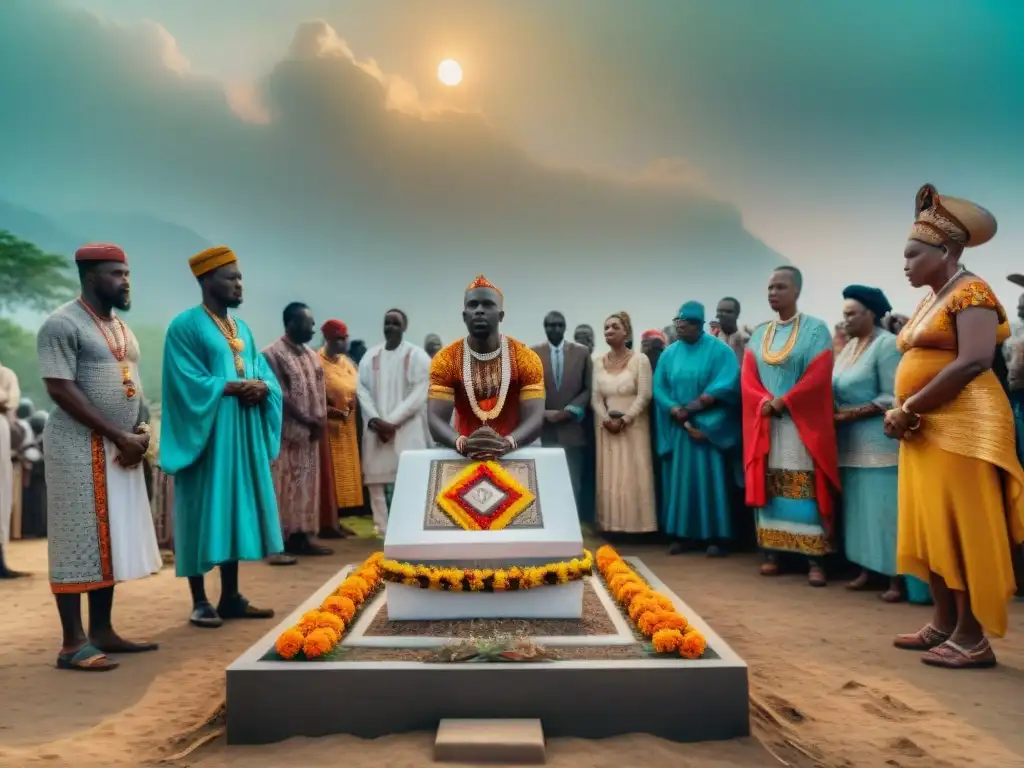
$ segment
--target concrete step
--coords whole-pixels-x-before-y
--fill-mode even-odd
[[[434,758],[436,762],[472,764],[540,765],[546,764],[545,741],[541,721],[537,719],[442,719],[439,725],[435,741]]]

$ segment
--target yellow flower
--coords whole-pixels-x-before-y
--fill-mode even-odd
[[[547,571],[544,569],[532,569],[527,576],[527,581],[530,587],[538,587],[544,585]]]
[[[570,579],[570,566],[564,563],[556,565],[554,571],[559,583],[567,583]]]
[[[508,578],[506,573],[502,571],[496,571],[494,576],[493,587],[496,590],[504,590],[508,589]]]
[[[356,608],[354,603],[349,598],[333,595],[327,598],[321,607],[323,611],[333,614],[346,623],[352,619],[355,613]]]
[[[300,631],[293,627],[286,630],[279,636],[275,643],[275,650],[284,659],[292,659],[302,650],[306,639]]]
[[[401,583],[407,586],[415,587],[419,587],[420,583],[418,579],[410,577],[402,578]]]
[[[304,655],[308,658],[316,658],[330,652],[335,647],[337,640],[333,633],[328,629],[321,628],[313,631],[305,638],[305,642],[303,648]]]
[[[683,643],[684,638],[683,633],[676,629],[662,629],[654,633],[652,639],[654,650],[659,653],[673,653],[680,649]]]
[[[706,649],[706,640],[702,634],[696,630],[691,628],[683,634],[682,641],[679,651],[680,655],[688,659],[698,659],[702,657]]]
[[[376,552],[369,557],[366,561],[366,563],[377,563],[381,562],[384,558],[383,552]]]
[[[416,569],[412,565],[406,564],[402,564],[398,569],[390,569],[388,570],[397,571],[403,578],[410,579],[415,579],[416,575]]]

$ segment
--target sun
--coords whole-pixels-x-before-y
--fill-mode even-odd
[[[440,62],[437,69],[437,76],[439,81],[443,84],[450,87],[457,86],[462,82],[463,76],[462,68],[458,62],[452,59],[447,59]]]

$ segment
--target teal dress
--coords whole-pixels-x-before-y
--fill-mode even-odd
[[[740,398],[739,381],[739,365],[733,350],[720,340],[705,333],[694,344],[676,341],[663,352],[658,362],[653,387],[655,405],[657,460],[661,462],[662,493],[659,514],[661,529],[671,537],[701,541],[726,540],[733,538],[731,518],[734,478],[728,452],[739,443],[741,435],[738,406]],[[690,416],[690,425],[705,436],[707,440],[697,440],[671,418],[671,409],[684,406],[703,395],[715,397],[716,405]]]
[[[780,417],[770,419],[770,449],[767,461],[767,498],[765,506],[755,510],[759,547],[768,551],[791,552],[814,557],[826,554],[832,549],[818,508],[814,463],[800,436],[789,412]],[[830,328],[821,319],[799,314],[800,326],[789,355],[776,365],[765,362],[762,348],[769,325],[763,325],[755,329],[747,349],[753,356],[761,384],[773,398],[784,396],[800,381],[812,360],[833,349]],[[769,353],[778,353],[786,347],[794,328],[794,320],[777,322]]]
[[[838,457],[843,490],[842,515],[846,558],[863,568],[892,577],[896,575],[896,550],[898,507],[898,467],[899,443],[886,437],[883,431],[883,412],[870,417],[837,424]],[[871,404],[886,410],[892,407],[895,376],[901,357],[894,334],[877,327],[868,347],[855,359],[859,339],[851,339],[837,357],[833,375],[833,393],[837,410]]]
[[[280,450],[283,400],[278,381],[256,345],[249,327],[236,317],[238,336],[243,342],[244,375],[239,377],[229,344],[202,306],[184,311],[170,323],[165,341],[159,462],[163,472],[174,477],[174,533],[176,574],[184,577],[199,576],[221,563],[243,560],[259,560],[283,550],[282,536],[270,465]],[[259,407],[245,406],[239,399],[223,395],[226,383],[242,378],[263,380],[269,388],[269,395]]]

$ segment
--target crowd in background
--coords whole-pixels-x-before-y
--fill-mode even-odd
[[[911,316],[897,315],[879,288],[849,285],[841,296],[843,321],[835,327],[798,310],[804,277],[794,266],[778,267],[767,279],[771,321],[741,328],[739,301],[721,298],[710,321],[701,301],[685,301],[665,328],[636,333],[627,311],[610,314],[601,327],[607,351],[596,352],[593,326],[578,324],[568,341],[566,316],[553,310],[542,321],[546,340],[531,347],[543,367],[545,408],[540,444],[563,449],[580,519],[610,539],[663,537],[672,555],[698,549],[711,558],[754,547],[762,552],[762,577],[800,569],[811,587],[826,587],[828,573],[857,567],[848,589],[878,588],[884,601],[934,602],[933,621],[894,642],[898,647],[921,652],[927,664],[952,668],[985,667],[996,663],[987,636],[1003,636],[1024,534],[1024,472],[1020,460],[1024,379],[1024,340],[987,283],[959,264],[964,248],[983,244],[996,233],[992,214],[967,201],[941,196],[927,184],[918,194],[918,212],[905,252],[905,273],[913,285],[931,290]],[[432,333],[421,348],[405,340],[409,317],[397,307],[384,313],[381,343],[366,349],[339,319],[322,323],[317,350],[314,313],[300,301],[283,309],[283,335],[258,353],[250,329],[227,310],[241,304],[241,274],[232,250],[219,245],[190,259],[204,302],[178,316],[167,331],[161,424],[138,397],[130,359],[138,360],[137,342],[111,308],[128,305],[126,257],[115,245],[93,244],[78,251],[84,297],[57,310],[40,332],[40,366],[61,418],[87,442],[71,451],[46,456],[109,486],[94,514],[121,498],[108,488],[133,476],[116,468],[143,465],[154,526],[126,537],[173,548],[178,575],[189,578],[196,626],[219,626],[225,618],[268,618],[274,612],[252,607],[238,590],[238,560],[263,559],[279,567],[332,552],[318,541],[349,536],[344,519],[370,513],[376,535],[384,536],[401,453],[431,447],[426,403],[442,341]],[[30,493],[43,465],[40,437],[53,432],[53,420],[18,400],[17,383],[5,369],[0,407],[10,425],[0,503],[12,507],[12,493],[23,488],[20,527],[46,534],[47,499],[58,524],[96,537],[95,521],[77,510],[66,486]],[[128,426],[108,428],[111,462],[97,470],[105,445],[97,430],[81,432],[79,420],[92,418],[66,396],[84,358],[104,373],[116,361],[119,381],[96,381]],[[86,590],[92,599],[121,579],[101,546],[95,557],[68,550],[51,547],[51,580],[59,600]],[[66,624],[63,664],[110,668],[103,654],[156,649],[123,641],[110,629],[108,597],[102,642],[82,646],[82,629]],[[216,610],[207,599],[202,575],[219,565],[223,592]],[[121,566],[136,579],[159,567],[144,558]],[[91,440],[92,470],[77,458]],[[512,375],[490,354],[495,377]]]

